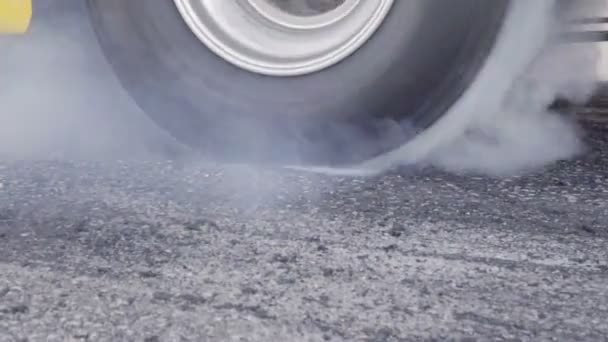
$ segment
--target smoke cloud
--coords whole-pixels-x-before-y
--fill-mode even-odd
[[[534,170],[559,160],[570,159],[584,152],[583,133],[572,113],[558,113],[548,108],[556,98],[566,99],[575,104],[582,104],[593,95],[598,83],[595,68],[598,57],[596,47],[584,46],[558,46],[550,48],[543,52],[517,83],[505,99],[504,104],[500,110],[492,115],[482,115],[468,127],[464,133],[449,144],[439,148],[429,156],[428,164],[456,172],[488,174],[494,176],[506,176]]]
[[[497,112],[477,116],[477,120],[473,121],[463,134],[431,155],[428,163],[451,171],[487,174],[495,176],[503,176],[535,170],[558,160],[570,159],[585,151],[582,139],[583,133],[572,113],[557,113],[548,108],[558,98],[565,99],[575,104],[584,104],[594,93],[598,85],[597,66],[601,57],[599,47],[593,44],[558,44],[550,43],[543,47],[538,55],[523,72],[506,95],[501,107]],[[566,29],[563,23],[555,21],[554,13],[549,12],[547,21],[549,34]],[[589,2],[579,7],[579,11],[586,6],[586,10],[603,6],[605,2]]]
[[[455,173],[487,175],[497,177],[509,176],[534,171],[560,160],[571,159],[584,152],[583,134],[573,113],[558,113],[548,108],[557,98],[567,100],[573,104],[583,104],[593,95],[599,85],[598,64],[602,56],[598,45],[586,43],[566,44],[556,43],[555,35],[568,29],[565,18],[591,16],[602,13],[606,6],[606,1],[564,2],[557,6],[558,1],[550,0],[527,1],[523,0],[514,0],[516,14],[511,16],[483,73],[483,81],[470,87],[467,93],[435,127],[422,134],[413,142],[354,168],[343,169],[329,168],[303,168],[316,172],[339,175],[363,176],[372,175],[400,166],[432,166]]]
[[[92,30],[82,17],[85,1],[54,0],[36,3],[36,16],[30,32],[23,36],[0,36],[0,139],[0,158],[19,159],[45,159],[68,158],[86,159],[129,158],[156,158],[168,138],[146,119],[119,86],[95,42]]]

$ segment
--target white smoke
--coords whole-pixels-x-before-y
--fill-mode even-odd
[[[523,73],[506,96],[500,110],[490,115],[480,115],[472,122],[463,135],[431,154],[428,163],[456,172],[470,172],[502,176],[534,170],[557,161],[574,157],[583,152],[582,131],[573,115],[559,114],[548,109],[551,103],[558,98],[566,99],[575,104],[582,104],[593,95],[598,85],[597,65],[601,57],[598,45],[585,43],[567,44],[557,44],[552,43],[546,46]],[[548,32],[559,32],[565,28],[554,22]],[[587,3],[595,7],[604,3]]]
[[[584,103],[594,92],[597,85],[595,67],[598,57],[596,48],[588,46],[560,46],[551,48],[544,52],[516,84],[507,98],[501,110],[492,115],[482,115],[472,122],[463,135],[433,152],[429,157],[428,163],[451,171],[460,172],[489,174],[495,176],[504,176],[533,170],[559,160],[569,159],[583,152],[582,131],[573,115],[559,114],[547,108],[558,97],[569,100],[574,103]]]
[[[132,158],[151,158],[160,147],[158,136],[166,138],[132,103],[115,79],[94,39],[93,33],[84,17],[84,1],[54,0],[47,2],[37,2],[35,19],[29,33],[22,36],[0,36],[0,153],[0,159],[44,159],[67,158],[83,159]]]
[[[560,98],[579,104],[589,99],[599,85],[597,67],[601,57],[598,45],[586,43],[568,44],[557,44],[553,38],[568,27],[562,18],[572,16],[597,15],[606,5],[606,1],[579,1],[559,4],[554,0],[513,0],[513,11],[506,24],[495,49],[476,83],[471,86],[468,91],[435,126],[423,133],[412,142],[370,161],[349,169],[323,168],[303,168],[314,172],[356,176],[373,175],[398,166],[424,165],[437,167],[451,172],[481,174],[493,176],[507,176],[535,170],[557,161],[575,157],[584,151],[582,132],[573,115],[558,114],[548,109],[555,99]]]

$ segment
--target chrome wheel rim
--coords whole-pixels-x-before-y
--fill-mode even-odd
[[[289,12],[272,2],[277,0],[174,0],[181,15],[191,30],[201,42],[217,55],[226,61],[248,71],[271,76],[295,76],[313,73],[335,65],[348,57],[367,42],[370,37],[375,33],[389,13],[394,0],[344,0],[335,8],[310,15],[303,15]]]

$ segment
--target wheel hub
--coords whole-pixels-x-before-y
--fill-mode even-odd
[[[287,13],[299,16],[311,16],[325,13],[335,9],[344,4],[345,0],[266,0],[276,7]]]
[[[243,69],[260,74],[274,76],[296,76],[317,72],[342,61],[363,45],[380,26],[390,11],[394,0],[230,0],[226,1],[210,0],[174,0],[180,13],[194,34],[211,50],[221,58]]]

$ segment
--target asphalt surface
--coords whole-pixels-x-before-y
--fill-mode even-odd
[[[38,161],[0,162],[0,341],[304,341],[517,340],[601,341],[608,335],[608,126],[588,123],[590,152],[576,161],[565,161],[533,175],[504,179],[451,175],[433,169],[399,170],[371,179],[338,178],[273,169],[254,169],[243,166],[217,166],[203,163]]]

